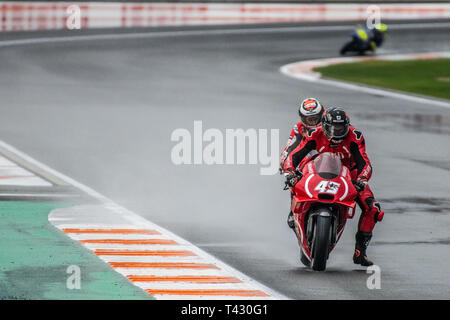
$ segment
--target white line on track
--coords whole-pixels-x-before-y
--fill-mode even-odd
[[[338,26],[306,26],[284,27],[257,27],[247,28],[225,29],[186,30],[168,31],[135,32],[116,34],[73,35],[22,39],[8,40],[0,41],[0,47],[4,47],[26,45],[65,42],[90,41],[101,40],[116,40],[129,39],[150,38],[173,37],[192,36],[215,35],[238,35],[272,33],[279,33],[292,32],[294,33],[305,32],[342,31],[351,30],[355,25],[340,25]],[[438,22],[434,23],[416,23],[394,24],[388,25],[391,30],[426,29],[431,28],[450,28],[450,23],[444,22]]]
[[[223,283],[215,284],[191,283],[181,283],[177,286],[179,286],[180,290],[193,289],[225,289],[246,290],[250,290],[253,288],[247,284],[243,283],[235,284],[237,283],[229,284],[221,284]],[[160,283],[156,282],[152,282],[150,287],[148,282],[137,282],[136,285],[144,289],[167,289],[167,283],[162,282]]]
[[[151,275],[158,276],[184,276],[182,275],[189,276],[193,275],[210,276],[220,276],[224,274],[221,270],[213,269],[205,269],[200,271],[196,270],[180,269],[182,270],[158,269],[156,268],[151,270]],[[117,268],[116,271],[125,276],[135,275],[136,276],[145,276],[149,275],[149,270],[141,268]]]
[[[0,155],[0,185],[15,186],[52,186],[52,184],[31,172],[23,168],[12,161],[8,159],[4,156]]]
[[[69,194],[45,193],[0,193],[0,197],[15,198],[65,198],[69,198],[71,197],[76,198],[81,196],[74,194],[73,195]]]
[[[156,246],[152,245],[152,246],[144,244],[138,244],[134,245],[126,244],[97,244],[87,243],[84,245],[88,248],[92,250],[101,249],[111,249],[132,250],[154,250]],[[186,247],[181,247],[178,245],[158,245],[157,249],[162,250],[170,250],[189,249]]]
[[[80,240],[84,240],[91,239],[89,240],[98,239],[106,239],[104,238],[113,239],[170,239],[170,238],[164,235],[151,235],[129,234],[107,234],[109,235],[103,234],[71,234],[71,238],[72,238],[78,241]]]
[[[143,256],[138,258],[140,262],[161,262],[159,263],[168,262],[201,262],[203,261],[200,257],[196,256],[181,257],[177,256],[168,257],[148,256]],[[106,256],[100,256],[103,261],[110,262],[132,262],[136,261],[136,256],[117,256],[110,255]]]
[[[450,108],[450,103],[442,100],[424,97],[392,90],[367,86],[363,84],[355,84],[343,81],[328,79],[323,79],[319,73],[311,73],[312,69],[319,66],[324,66],[333,64],[342,63],[365,61],[368,57],[358,58],[339,57],[341,58],[314,59],[314,60],[300,61],[281,66],[279,70],[283,74],[290,77],[305,81],[332,86],[365,93],[409,101],[417,103],[422,103],[439,107]],[[449,52],[435,52],[433,53],[423,53],[404,55],[382,55],[373,57],[372,60],[381,60],[379,61],[391,60],[405,56],[401,59],[414,59],[415,56],[418,59],[420,55],[435,55],[438,59],[440,54],[444,57],[448,56]],[[305,71],[307,72],[302,71],[301,65],[306,66]]]

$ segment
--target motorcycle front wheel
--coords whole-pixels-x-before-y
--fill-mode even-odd
[[[316,219],[315,234],[313,241],[313,252],[312,269],[316,271],[325,271],[326,267],[330,245],[332,224],[331,223],[331,216],[324,216],[318,215]]]
[[[345,44],[344,45],[341,49],[340,51],[340,55],[344,55],[353,47],[354,41],[352,41],[354,40],[350,41]]]

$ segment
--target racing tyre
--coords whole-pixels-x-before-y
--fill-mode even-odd
[[[348,42],[342,47],[340,51],[340,55],[345,55],[345,53],[351,49],[353,45],[353,41],[350,41]]]
[[[313,252],[312,269],[316,271],[323,271],[326,269],[326,265],[330,246],[332,225],[331,224],[331,216],[324,216],[318,215],[317,217],[315,229],[315,234],[313,242]]]

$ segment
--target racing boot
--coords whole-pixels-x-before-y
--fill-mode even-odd
[[[374,263],[367,259],[366,250],[369,243],[372,237],[372,233],[371,233],[359,231],[356,234],[355,239],[356,237],[355,251],[353,256],[353,260],[355,264],[359,264],[363,266],[370,266]]]
[[[287,223],[289,227],[289,228],[294,229],[295,226],[294,219],[292,211],[290,211],[287,219]]]

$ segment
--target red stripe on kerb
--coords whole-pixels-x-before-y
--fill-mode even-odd
[[[9,179],[24,178],[32,178],[37,176],[31,175],[22,176],[16,175],[10,175],[8,176],[0,176],[0,179]]]

